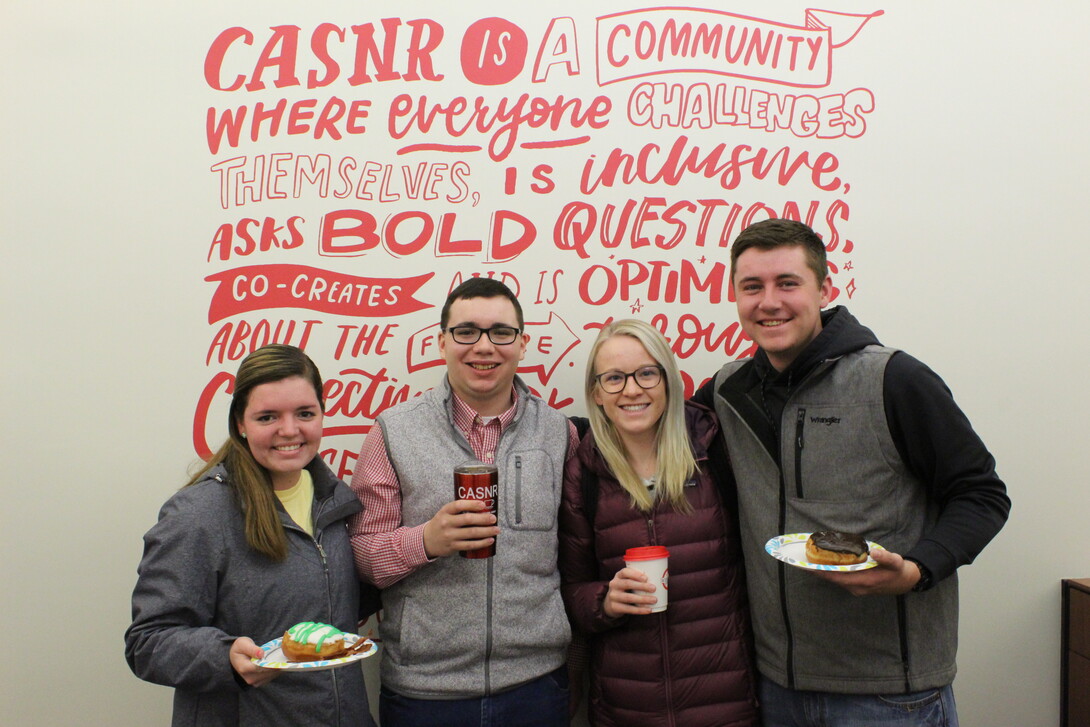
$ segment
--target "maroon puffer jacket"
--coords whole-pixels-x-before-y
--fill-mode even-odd
[[[758,724],[750,624],[736,518],[721,505],[721,497],[707,469],[707,451],[718,430],[713,414],[699,405],[686,404],[686,419],[701,472],[686,491],[694,512],[685,515],[662,503],[648,516],[638,511],[604,464],[589,432],[567,467],[560,516],[560,568],[564,601],[574,628],[590,642],[591,666],[590,719],[596,726],[731,727]],[[623,555],[628,547],[664,544],[669,550],[669,606],[665,612],[610,620],[601,609],[610,579],[624,566]],[[597,480],[597,505],[585,508],[581,468],[588,468]],[[593,524],[587,518],[587,509],[594,511]]]

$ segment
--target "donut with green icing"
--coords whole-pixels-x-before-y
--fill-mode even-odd
[[[289,628],[284,634],[281,647],[288,660],[297,662],[323,660],[336,658],[345,652],[346,646],[343,632],[328,624],[313,622],[300,622]]]

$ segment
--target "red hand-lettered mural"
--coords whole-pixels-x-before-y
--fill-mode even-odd
[[[202,72],[208,96],[193,153],[206,156],[208,238],[193,251],[206,263],[209,336],[207,386],[195,393],[194,448],[205,457],[223,435],[221,425],[238,361],[255,348],[273,341],[303,346],[323,370],[327,403],[324,456],[341,476],[349,476],[363,436],[380,411],[434,386],[442,372],[437,343],[439,308],[450,289],[469,276],[491,276],[508,284],[523,302],[530,345],[520,373],[537,393],[566,413],[582,413],[582,373],[590,340],[609,319],[634,316],[649,320],[671,340],[690,392],[728,359],[751,354],[754,346],[737,323],[729,280],[729,243],[750,222],[771,217],[799,218],[825,239],[836,298],[856,295],[850,195],[853,167],[876,120],[877,96],[868,86],[865,27],[883,11],[863,15],[811,8],[797,18],[748,16],[718,8],[636,7],[619,12],[548,17],[513,5],[507,15],[466,20],[435,10],[427,17],[330,17],[308,25],[285,18],[217,29],[209,35]]]

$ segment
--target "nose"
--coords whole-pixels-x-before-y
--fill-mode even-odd
[[[492,352],[495,348],[495,343],[494,345],[486,333],[483,332],[477,342],[473,345],[473,349],[475,352],[488,353]]]
[[[280,421],[280,434],[283,436],[292,436],[299,431],[299,426],[296,417],[290,415],[283,417]]]
[[[636,382],[635,374],[627,374],[624,387],[621,393],[627,396],[638,396],[643,390]]]
[[[779,305],[778,292],[775,286],[771,286],[762,293],[759,303],[759,306],[764,310],[773,310],[778,309]]]

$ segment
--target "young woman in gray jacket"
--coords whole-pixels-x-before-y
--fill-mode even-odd
[[[316,366],[300,349],[275,344],[256,350],[243,361],[236,377],[228,424],[230,438],[204,467],[162,507],[157,524],[144,536],[145,546],[132,601],[133,621],[125,635],[127,661],[137,677],[175,688],[173,726],[224,725],[373,725],[359,663],[326,670],[301,670],[291,673],[259,667],[252,661],[265,655],[259,645],[282,635],[290,626],[303,621],[321,622],[355,633],[359,619],[359,589],[346,529],[346,518],[362,509],[357,498],[318,457],[323,417],[322,381]]]

